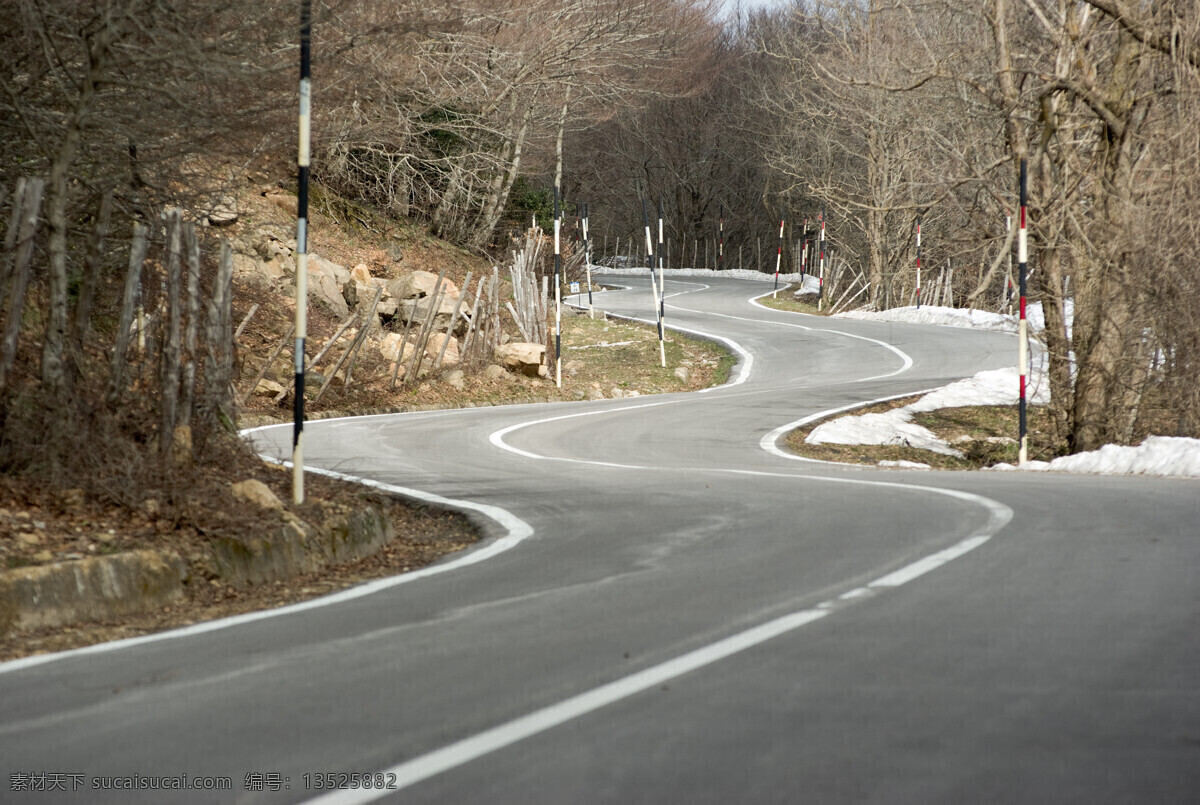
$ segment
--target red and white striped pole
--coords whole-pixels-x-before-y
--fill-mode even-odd
[[[785,217],[781,212],[781,218],[779,230],[779,241],[777,251],[777,257],[775,269],[773,298],[777,297],[779,275],[782,256],[782,251],[784,239]]]
[[[804,234],[804,241],[801,256],[801,287],[803,287],[803,281],[806,274],[807,264],[807,256],[809,244],[808,237],[808,225],[809,219],[805,217],[803,230]]]
[[[1019,464],[1024,464],[1028,459],[1027,416],[1027,401],[1026,397],[1028,370],[1027,315],[1026,281],[1028,250],[1027,235],[1027,158],[1020,159],[1019,185],[1018,266],[1019,312],[1019,405]]]
[[[304,420],[306,319],[307,305],[307,239],[310,157],[311,62],[310,54],[311,32],[311,0],[301,0],[300,61],[298,133],[298,178],[295,329],[294,342],[294,418],[292,454],[293,472],[293,502],[298,505],[304,503],[303,430]]]
[[[921,302],[921,220],[918,216],[916,223],[916,306],[919,310]]]

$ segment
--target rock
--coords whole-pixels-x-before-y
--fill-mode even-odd
[[[534,379],[545,372],[546,348],[545,344],[533,344],[521,342],[502,344],[496,348],[496,358],[505,369]]]
[[[597,388],[593,388],[588,390],[587,395],[587,399],[592,400],[601,400],[605,399],[603,392]]]
[[[687,367],[683,366],[678,366],[674,371],[674,376],[686,385],[690,380],[690,373]]]
[[[359,263],[350,270],[350,279],[357,284],[366,285],[374,284],[374,278],[371,276],[369,268],[365,263]]]
[[[138,612],[161,608],[181,598],[188,569],[185,561],[175,553],[155,551],[136,551],[112,556],[84,558],[80,553],[70,553],[63,557],[75,560],[69,563],[59,562],[38,567],[19,568],[0,575],[0,636],[13,629],[30,630],[89,621],[104,620]],[[34,558],[52,563],[54,557],[47,551]]]
[[[296,197],[279,190],[266,192],[264,195],[270,202],[294,217],[298,214],[298,201]]]
[[[232,196],[222,196],[215,204],[207,216],[208,223],[215,227],[228,226],[238,221],[238,214],[236,206],[236,199]]]
[[[399,306],[398,300],[390,297],[385,289],[384,296],[376,309],[377,314],[381,322],[385,322],[395,318],[398,312]]]
[[[436,285],[438,275],[428,272],[418,270],[387,282],[387,290],[394,298],[401,300],[431,296]],[[459,289],[450,279],[444,279],[440,291],[442,295],[456,299],[459,294]]]
[[[579,360],[570,360],[563,365],[564,372],[568,374],[574,374],[584,367],[584,363]]]
[[[491,380],[495,380],[506,376],[507,374],[503,367],[494,364],[490,364],[486,367],[485,367],[482,373],[485,378]]]
[[[255,479],[248,479],[231,485],[231,491],[235,498],[256,504],[265,509],[282,510],[283,504],[271,489],[262,482]]]
[[[42,537],[34,532],[24,532],[16,534],[16,540],[19,546],[30,547],[40,544],[42,541]]]
[[[460,363],[461,358],[458,341],[453,335],[449,337],[442,363],[443,366],[454,366]],[[429,337],[426,348],[426,352],[434,360],[441,351],[443,343],[447,343],[447,336],[443,333],[435,333]]]
[[[368,266],[364,263],[358,263],[350,272],[350,282],[347,287],[354,287],[357,300],[361,303],[369,305],[373,300],[378,289],[382,286],[383,290],[379,305],[376,310],[377,314],[382,317],[390,317],[395,315],[396,309],[395,303],[391,298],[385,281],[372,276]],[[391,309],[385,309],[384,304],[385,299],[393,302]]]
[[[234,252],[232,263],[234,277],[247,284],[264,289],[273,289],[286,275],[284,261],[276,260],[266,261],[253,254]]]
[[[342,296],[348,307],[351,308],[357,307],[359,297],[358,294],[358,289],[355,283],[349,282],[344,285],[342,289]]]
[[[349,308],[341,290],[350,279],[350,273],[343,267],[314,254],[308,260],[308,290],[310,300],[327,308],[340,320],[344,320],[349,314]]]
[[[309,255],[308,262],[310,272],[315,271],[319,273],[330,275],[339,287],[350,281],[351,277],[350,271],[343,266],[314,253]]]
[[[273,380],[263,377],[253,391],[255,396],[276,396],[284,390],[283,385]],[[307,372],[305,380],[310,379]]]
[[[395,243],[389,243],[386,248],[386,255],[388,259],[394,262],[399,262],[403,260],[404,255],[399,245]]]
[[[458,369],[454,369],[447,373],[443,377],[443,381],[458,391],[462,391],[465,386],[465,377],[463,371]]]
[[[74,507],[78,507],[83,505],[85,501],[85,495],[83,490],[78,488],[73,488],[62,491],[61,495],[62,503],[67,506]]]
[[[397,313],[401,321],[408,322],[411,318],[415,327],[423,324],[433,303],[431,297],[419,297],[403,300],[398,303]],[[457,296],[442,296],[439,301],[434,319],[434,331],[440,331],[444,332],[456,307]],[[467,325],[465,319],[460,316],[456,321],[455,334],[463,334]]]
[[[394,363],[398,359],[404,362],[408,360],[415,348],[411,344],[404,342],[401,334],[395,333],[389,333],[384,335],[380,342],[379,347],[380,354],[390,362]],[[403,353],[401,353],[401,346],[403,343]]]
[[[147,498],[142,505],[146,514],[152,518],[156,518],[162,511],[161,503],[156,498]]]
[[[624,391],[618,387],[613,387],[610,392],[610,397],[614,399],[620,399],[626,396]]]
[[[272,231],[266,229],[257,231],[252,247],[254,252],[258,254],[264,261],[270,262],[279,261],[287,264],[288,270],[294,274],[294,263],[292,259],[294,250],[290,242],[286,243],[282,240]]]

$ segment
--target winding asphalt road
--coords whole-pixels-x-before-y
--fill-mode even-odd
[[[703,393],[555,405],[517,406],[313,422],[305,430],[310,464],[469,509],[490,535],[479,548],[424,570],[306,605],[130,642],[0,665],[0,800],[7,802],[221,802],[624,803],[1179,803],[1200,801],[1200,489],[1190,481],[1010,473],[943,473],[845,468],[789,458],[774,445],[787,425],[822,412],[929,388],[1015,361],[1012,336],[947,328],[821,319],[771,311],[750,302],[767,287],[751,280],[668,278],[667,324],[725,339],[742,357],[732,383]],[[127,776],[230,777],[228,792],[99,790]],[[630,316],[651,316],[647,281],[622,277],[628,290],[605,293],[598,306]],[[251,434],[263,452],[286,457],[291,429],[274,427]],[[21,793],[28,773],[61,774],[68,792]],[[325,791],[358,772],[390,788]]]

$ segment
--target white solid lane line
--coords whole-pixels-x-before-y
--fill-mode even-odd
[[[870,599],[882,591],[893,589],[914,580],[983,545],[1012,519],[1012,509],[997,501],[971,493],[933,487],[859,479],[829,478],[783,473],[726,469],[692,469],[688,471],[791,478],[830,483],[856,484],[946,496],[983,507],[989,513],[987,522],[957,543],[831,599],[772,620],[667,661],[577,695],[381,771],[391,787],[386,790],[358,790],[334,792],[309,801],[313,805],[352,805],[370,802],[420,782],[676,678],[742,652],[814,622],[835,611]],[[489,438],[493,445],[533,460],[548,460],[627,469],[659,471],[663,468],[611,464],[578,459],[544,456],[509,446],[503,438],[518,429],[557,420],[610,412],[593,411],[524,422],[496,431]],[[633,410],[646,405],[614,410]],[[823,412],[813,417],[827,416],[831,412]]]
[[[505,532],[502,536],[453,560],[349,588],[329,595],[282,607],[214,620],[164,632],[119,640],[51,654],[38,655],[0,663],[0,675],[72,657],[101,654],[145,644],[187,637],[336,604],[481,562],[515,547],[534,533],[530,525],[503,508],[466,500],[455,500],[419,490],[394,486],[377,481],[309,466],[305,471],[354,482],[380,490],[459,510],[477,511],[495,521]],[[268,459],[285,466],[291,466],[290,462]]]
[[[381,771],[390,788],[336,791],[308,801],[312,805],[354,805],[371,802],[605,707],[804,627],[838,610],[869,600],[883,590],[899,587],[983,545],[1012,519],[1012,509],[996,501],[960,491],[882,482],[810,477],[810,479],[918,490],[949,496],[984,506],[989,512],[988,521],[961,541],[816,606],[790,613],[656,665],[564,700]]]

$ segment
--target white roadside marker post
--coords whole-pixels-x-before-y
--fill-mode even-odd
[[[562,384],[561,357],[561,303],[562,299],[561,284],[561,261],[560,240],[561,218],[560,197],[558,188],[556,186],[554,196],[554,277],[555,299],[555,363],[556,387],[561,388]]]
[[[777,256],[775,269],[774,284],[772,299],[777,298],[778,285],[783,245],[785,222],[785,216],[781,212],[781,219],[779,229],[779,242],[777,250]]]
[[[298,180],[296,271],[296,297],[294,355],[294,386],[292,463],[293,467],[293,502],[298,505],[304,502],[303,432],[304,418],[306,317],[307,307],[307,238],[310,156],[311,54],[311,0],[301,0],[300,63],[297,167]]]
[[[662,368],[666,368],[664,332],[665,310],[665,284],[663,254],[664,235],[663,228],[663,203],[661,197],[658,202],[658,251],[656,255],[658,262],[659,275],[658,290],[658,329],[660,348],[660,359]]]
[[[1019,201],[1020,205],[1019,218],[1018,242],[1019,324],[1019,433],[1019,464],[1024,464],[1028,461],[1027,406],[1026,396],[1028,369],[1028,345],[1026,283],[1028,250],[1027,237],[1027,161],[1024,157],[1020,159],[1019,182]]]

